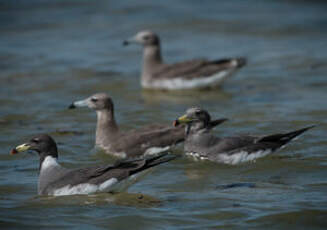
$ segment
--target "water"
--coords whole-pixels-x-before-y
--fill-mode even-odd
[[[1,85],[0,98],[0,225],[2,229],[68,228],[79,229],[236,229],[242,228],[261,229],[265,227],[272,229],[327,229],[327,182],[326,137],[327,115],[326,97],[327,47],[327,5],[322,1],[236,1],[72,1],[0,1],[0,81]],[[95,124],[95,112],[87,110],[70,111],[66,109],[71,102],[101,91],[109,93],[115,102],[116,116],[123,129],[136,128],[152,122],[170,123],[190,106],[200,105],[210,111],[213,117],[228,117],[231,121],[215,129],[216,135],[229,135],[233,133],[271,133],[291,130],[313,124],[319,126],[274,155],[247,164],[231,166],[181,159],[159,167],[130,188],[126,194],[112,195],[81,196],[53,198],[40,197],[36,195],[38,159],[35,154],[8,155],[11,148],[27,140],[36,133],[48,132],[57,140],[60,153],[60,160],[66,167],[78,167],[110,161],[106,155],[93,149]],[[144,28],[152,29],[161,35],[164,59],[170,63],[188,58],[201,57],[214,58],[236,56],[247,56],[249,64],[227,82],[221,90],[165,93],[141,90],[139,83],[141,48],[136,46],[122,47],[122,41]],[[182,152],[182,146],[178,146],[176,153]]]

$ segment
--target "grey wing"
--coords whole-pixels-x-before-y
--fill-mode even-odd
[[[177,127],[175,128],[171,126],[157,125],[149,125],[151,126],[144,127],[140,130],[134,130],[130,132],[123,134],[118,141],[115,146],[115,151],[120,152],[122,151],[127,153],[129,157],[135,157],[144,153],[148,148],[155,147],[164,147],[173,145],[180,142],[184,140],[184,127]]]
[[[230,154],[233,154],[233,152],[238,151],[245,151],[250,153],[255,152],[261,150],[265,150],[270,149],[268,150],[274,151],[282,146],[286,144],[293,139],[304,132],[314,127],[315,126],[308,126],[308,127],[293,131],[287,133],[277,134],[268,135],[256,136],[240,136],[238,141],[240,142],[238,144],[236,140],[235,142],[235,146],[239,145],[239,147],[234,150],[232,148]]]
[[[235,153],[242,152],[240,151],[246,152],[249,154],[259,152],[257,151],[262,151],[269,150],[272,152],[276,149],[280,147],[281,146],[277,143],[267,142],[259,142],[255,143],[245,146],[235,149],[227,153],[230,155],[234,154]]]
[[[94,184],[98,184],[103,182],[107,179],[110,179],[110,177],[118,177],[117,173],[113,173],[112,169],[114,169],[114,165],[108,165],[104,166],[98,166],[86,168],[78,169],[67,170],[67,172],[60,177],[55,180],[47,185],[45,189],[46,193],[48,193],[54,189],[61,188],[68,185],[73,186],[79,184],[87,183]]]
[[[114,178],[120,181],[134,174],[144,170],[151,167],[170,161],[176,158],[175,156],[170,156],[166,157],[167,154],[161,154],[161,155],[145,159],[141,159],[125,161],[119,161],[113,165],[98,166],[86,168],[69,170],[61,177],[49,184],[44,190],[41,194],[50,194],[55,189],[64,187],[68,185],[73,186],[86,183],[91,184],[98,185],[112,178]]]
[[[300,135],[306,131],[316,126],[308,126],[308,127],[289,132],[288,133],[276,134],[260,136],[254,137],[256,136],[252,136],[253,139],[253,143],[248,143],[250,144],[241,147],[241,149],[235,151],[244,151],[250,153],[256,152],[262,150],[268,150],[268,149],[273,152],[274,151],[282,146],[286,144],[296,137]],[[251,136],[247,136],[247,138],[249,138],[250,141],[251,137]],[[233,150],[230,154],[233,154]]]
[[[181,78],[189,79],[210,76],[217,72],[233,67],[232,64],[232,59],[224,59],[212,61],[209,61],[205,59],[196,59],[188,61],[169,65],[165,65],[155,72],[153,77],[157,79],[164,78],[170,78],[170,79],[183,77]]]
[[[194,59],[196,60],[192,60],[184,62],[176,63],[177,64],[164,65],[154,73],[153,72],[153,77],[157,79],[164,78],[169,78],[171,79],[181,77],[185,78],[189,78],[199,72],[206,64],[207,60],[203,59]]]
[[[225,137],[226,138],[217,139],[215,144],[210,148],[210,153],[214,153],[214,154],[226,152],[230,152],[237,149],[243,148],[245,147],[253,144],[256,143],[256,142],[258,138],[254,136],[245,135],[243,136]]]

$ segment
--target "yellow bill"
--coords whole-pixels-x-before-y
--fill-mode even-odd
[[[177,119],[179,123],[187,123],[192,121],[192,119],[188,118],[187,115],[184,115],[182,116]]]
[[[21,152],[28,151],[26,150],[30,149],[31,146],[25,143],[23,144],[18,146],[11,150],[10,154],[13,155],[18,153]]]

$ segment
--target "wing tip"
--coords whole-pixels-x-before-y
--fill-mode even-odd
[[[236,67],[240,68],[246,65],[247,63],[247,59],[244,57],[240,57],[235,59],[236,61]]]

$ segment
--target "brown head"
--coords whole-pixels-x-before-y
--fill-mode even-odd
[[[139,44],[145,46],[159,46],[160,42],[159,37],[153,32],[149,30],[144,30],[139,32],[131,38],[124,41],[123,44],[125,46],[130,44],[133,43]]]
[[[79,107],[87,107],[92,109],[96,111],[107,110],[112,111],[114,110],[114,106],[111,97],[110,97],[105,93],[97,93],[83,100],[73,102],[69,107],[69,109],[73,109]]]

